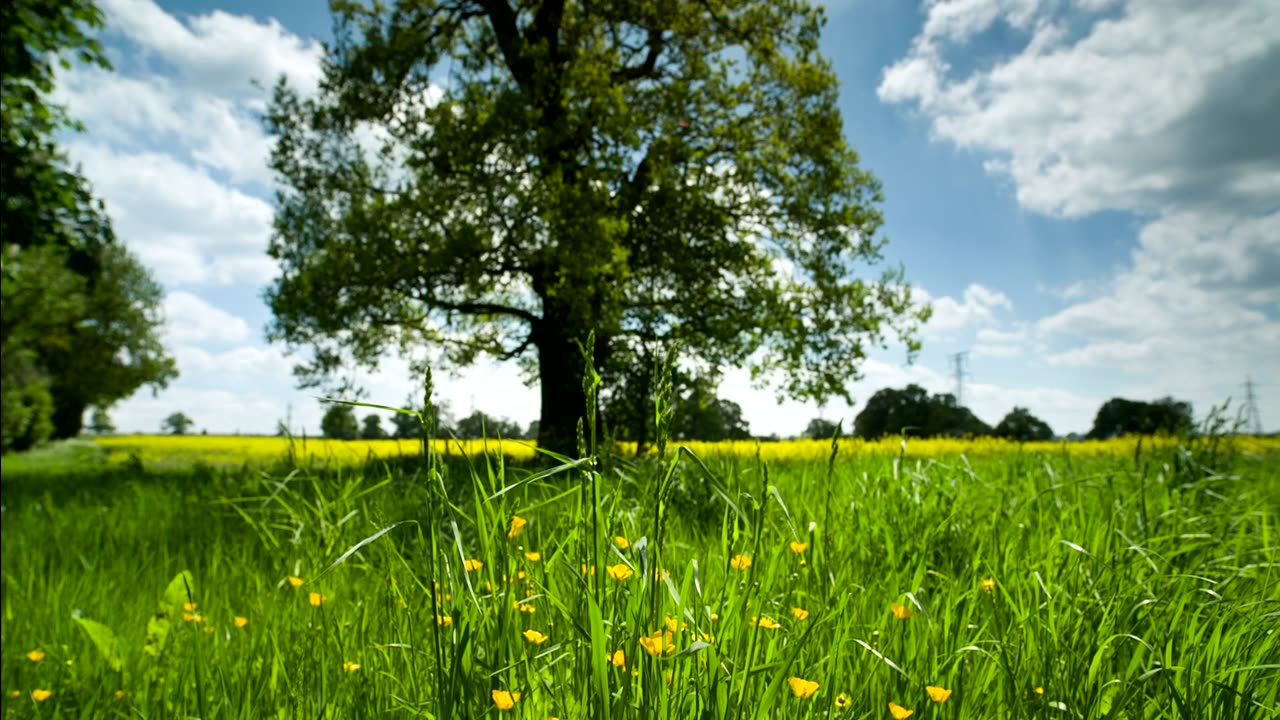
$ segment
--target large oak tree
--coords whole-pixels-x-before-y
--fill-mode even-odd
[[[266,117],[276,143],[270,163],[280,184],[271,253],[282,271],[266,295],[275,317],[268,334],[305,355],[297,371],[303,385],[321,384],[348,365],[372,366],[388,350],[439,349],[442,361],[462,366],[482,356],[520,360],[541,388],[540,445],[570,451],[585,402],[581,343],[594,330],[593,355],[607,382],[678,340],[686,358],[704,368],[749,367],[757,381],[796,399],[846,398],[866,352],[894,335],[915,350],[917,328],[928,312],[914,305],[900,269],[868,272],[880,259],[881,188],[844,139],[836,76],[817,48],[825,13],[804,1],[746,0],[403,0],[393,5],[332,0],[336,37],[327,47],[319,92],[308,96],[281,80]]]

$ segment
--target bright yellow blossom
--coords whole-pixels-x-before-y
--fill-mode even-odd
[[[348,662],[344,661],[342,664],[342,670],[349,672],[354,672],[360,670],[362,666],[358,663],[352,662]]]
[[[913,613],[910,607],[904,604],[898,603],[891,603],[891,610],[895,618],[899,620],[905,620],[911,617]]]
[[[730,561],[730,566],[736,570],[745,570],[752,565],[752,558],[749,556],[740,554],[733,557]]]
[[[42,650],[34,650],[26,653],[26,658],[33,663],[38,663],[43,661],[46,657],[46,653]]]
[[[905,720],[915,713],[913,711],[891,702],[889,705],[889,709],[892,716],[895,720]]]
[[[625,654],[623,649],[618,649],[610,658],[610,662],[614,667],[621,668],[625,668]]]
[[[510,711],[520,699],[522,693],[516,692],[511,692],[504,690],[493,690],[491,693],[492,700],[499,711]]]
[[[630,544],[628,539],[625,536],[619,535],[614,538],[615,545],[620,549],[624,550],[628,548]]]
[[[952,691],[953,690],[935,686],[926,686],[926,689],[932,701],[936,703],[945,703],[951,695]]]
[[[233,621],[235,628],[242,628],[246,627],[249,621],[246,617],[240,616],[235,616]]]
[[[539,645],[544,643],[550,638],[537,630],[529,629],[522,633],[523,637],[532,644]]]
[[[806,699],[812,697],[819,687],[818,683],[813,681],[807,680],[797,677],[789,677],[788,681],[792,692],[795,697]]]
[[[630,567],[623,563],[606,567],[610,577],[616,581],[621,582],[625,581],[633,576],[634,572]]]
[[[483,568],[483,562],[477,559],[467,559],[464,564],[465,570],[468,572],[473,572],[478,571]]]
[[[794,553],[798,554],[802,554],[807,551],[809,547],[809,543],[803,543],[792,541],[790,544],[790,548]]]
[[[525,558],[530,562],[540,562],[542,558],[542,554],[538,551],[530,551],[525,553]]]
[[[52,691],[44,689],[35,689],[32,693],[32,698],[38,702],[43,702],[53,695]]]
[[[304,580],[301,578],[293,576],[288,576],[288,583],[294,588],[300,587],[304,584]]]
[[[529,521],[517,515],[511,515],[511,529],[507,531],[507,537],[512,538],[524,531],[524,526],[529,524]]]
[[[798,620],[806,620],[810,613],[806,610],[798,607],[793,607],[791,610],[792,615]]]
[[[191,602],[184,602],[183,607],[184,611],[189,612],[194,612],[198,608],[198,604]]]
[[[985,578],[979,582],[979,586],[982,591],[988,593],[992,593],[994,590],[996,585],[993,578]]]
[[[664,634],[661,630],[657,630],[652,635],[640,637],[639,641],[642,647],[651,655],[658,655],[675,651],[672,637],[672,633],[668,632]]]
[[[841,710],[849,708],[852,704],[851,698],[846,693],[839,693],[835,699],[835,704],[836,708]]]
[[[317,592],[311,592],[309,595],[309,603],[314,607],[319,607],[329,598],[328,597]]]
[[[768,616],[762,616],[758,618],[754,617],[750,620],[752,624],[765,629],[776,629],[781,628],[781,625]]]

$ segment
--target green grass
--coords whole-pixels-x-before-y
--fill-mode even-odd
[[[1123,460],[1013,454],[971,461],[954,456],[902,465],[891,459],[761,465],[749,461],[702,463],[688,454],[670,454],[665,463],[611,461],[597,474],[584,465],[553,474],[492,461],[411,463],[392,468],[161,469],[108,465],[90,448],[77,445],[3,461],[3,716],[78,718],[548,718],[889,718],[891,702],[914,711],[913,718],[1274,718],[1280,710],[1280,547],[1276,527],[1280,465],[1274,457],[1217,458],[1212,469],[1182,450]],[[669,619],[681,619],[673,653],[650,658],[640,643]],[[500,712],[491,695],[496,689],[522,693],[513,710]],[[810,699],[792,695],[790,676],[819,683]],[[184,622],[181,602],[195,601],[204,622]],[[623,564],[635,570],[631,579],[615,582],[605,568]],[[926,685],[953,690],[945,704],[932,703]],[[170,624],[162,648],[155,644],[158,612]],[[517,538],[507,537],[515,514],[529,521]],[[529,628],[550,638],[537,646],[522,636]],[[752,626],[761,615],[778,621],[779,630]],[[753,558],[743,571],[729,565],[737,554]],[[350,548],[386,530],[328,571]],[[30,698],[35,688],[53,691],[42,703]],[[894,616],[894,602],[912,611],[906,620]],[[311,591],[328,597],[319,608],[309,604]],[[480,559],[484,568],[467,573],[467,559]],[[622,648],[625,668],[608,662]]]

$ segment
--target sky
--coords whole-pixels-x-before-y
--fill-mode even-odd
[[[846,137],[884,186],[886,263],[903,264],[916,293],[935,307],[913,364],[896,344],[871,354],[851,388],[855,404],[778,403],[772,388],[754,388],[743,371],[728,371],[720,394],[740,404],[754,434],[797,435],[815,417],[850,420],[877,389],[917,383],[934,392],[956,392],[950,355],[968,352],[962,400],[991,425],[1016,405],[1028,408],[1061,435],[1087,431],[1100,404],[1114,396],[1148,400],[1168,396],[1192,402],[1198,417],[1230,397],[1238,408],[1251,377],[1264,430],[1280,431],[1280,131],[1280,0],[833,0],[821,46],[837,73]],[[210,433],[270,433],[288,416],[295,432],[317,432],[323,408],[312,390],[298,390],[291,370],[297,359],[264,339],[270,315],[261,294],[278,272],[265,250],[271,232],[273,184],[265,162],[272,146],[260,120],[270,87],[282,73],[300,88],[315,88],[331,23],[325,0],[192,1],[98,0],[106,15],[105,41],[115,72],[76,67],[62,75],[58,96],[87,127],[65,145],[106,204],[119,238],[148,266],[166,290],[164,339],[182,375],[157,395],[145,389],[110,410],[120,432],[158,432],[166,415],[181,410]],[[527,423],[539,416],[537,389],[525,386],[515,365],[480,364],[456,374],[437,375],[437,394],[458,417],[476,409]],[[359,376],[369,401],[395,405],[422,391],[403,360],[390,354],[376,371]]]

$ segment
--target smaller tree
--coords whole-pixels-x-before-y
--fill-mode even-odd
[[[175,412],[166,418],[162,425],[162,429],[166,432],[173,435],[185,435],[194,424],[192,419],[181,412]]]
[[[470,415],[458,421],[454,431],[457,437],[461,439],[501,438],[506,439],[514,439],[521,438],[524,434],[524,430],[516,423],[506,418],[490,416],[481,411],[477,410]]]
[[[387,437],[387,433],[383,428],[381,424],[381,418],[375,414],[369,414],[364,419],[360,435],[362,439],[370,440],[379,439],[383,439]]]
[[[322,434],[325,438],[348,440],[355,439],[359,434],[360,428],[353,409],[348,405],[337,403],[331,403],[322,418],[321,425]]]
[[[421,437],[422,427],[418,416],[404,413],[397,413],[390,418],[393,428],[391,432],[392,436],[398,439],[416,439]],[[447,437],[453,421],[448,409],[448,404],[443,402],[432,402],[432,414],[433,436],[437,438]],[[403,406],[421,413],[423,408],[415,402],[411,395],[405,402]]]
[[[114,433],[116,428],[112,422],[106,409],[101,407],[96,407],[92,415],[89,426],[89,430],[95,434],[102,435]]]
[[[1053,431],[1047,423],[1031,414],[1028,409],[1020,407],[1014,407],[997,425],[994,430],[995,436],[1011,439],[1021,442],[1051,440],[1053,436]]]
[[[524,439],[531,440],[536,440],[538,437],[540,422],[536,419],[530,422],[524,436]]]
[[[837,432],[837,423],[833,421],[821,418],[814,418],[808,424],[803,434],[805,437],[813,439],[829,439]]]

